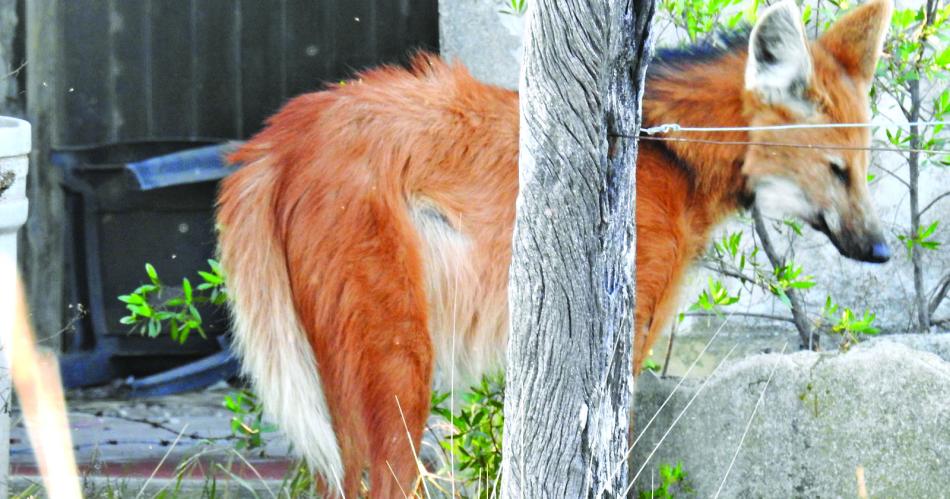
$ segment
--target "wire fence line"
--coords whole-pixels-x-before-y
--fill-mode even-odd
[[[941,126],[950,125],[950,121],[915,121],[906,123],[816,123],[790,124],[759,126],[698,127],[689,127],[674,123],[669,123],[641,129],[641,133],[652,135],[663,133],[682,132],[722,132],[786,130],[809,129],[856,128],[901,128]]]
[[[764,141],[722,140],[681,137],[659,137],[658,134],[700,132],[704,133],[754,131],[776,131],[812,129],[859,128],[888,128],[933,127],[950,125],[950,121],[916,121],[905,123],[851,123],[793,124],[762,126],[693,127],[682,126],[674,122],[641,129],[639,135],[609,134],[613,137],[634,138],[641,140],[723,145],[757,146],[833,150],[863,150],[881,152],[914,153],[932,155],[950,154],[949,150],[876,146],[851,146],[827,144],[808,144]]]
[[[614,135],[627,138],[638,138],[642,140],[669,142],[679,142],[724,145],[729,145],[764,146],[809,149],[846,150],[861,150],[885,152],[913,153],[928,154],[950,154],[950,151],[944,150],[870,146],[865,147],[859,146],[849,146],[825,144],[801,144],[778,142],[748,141],[725,141],[710,139],[696,139],[677,137],[666,137],[644,136],[635,137],[631,135]]]

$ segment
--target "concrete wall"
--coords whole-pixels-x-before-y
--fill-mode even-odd
[[[440,42],[442,55],[448,59],[463,62],[479,80],[513,89],[517,89],[521,57],[521,38],[523,31],[524,17],[513,13],[506,13],[504,0],[439,0],[440,22]]]

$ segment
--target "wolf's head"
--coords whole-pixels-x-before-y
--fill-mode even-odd
[[[841,18],[815,41],[806,41],[800,13],[793,0],[784,0],[765,11],[751,31],[745,78],[745,110],[751,126],[798,124],[861,123],[869,120],[868,94],[892,11],[889,0],[873,0]],[[749,135],[750,142],[792,144],[800,147],[757,145],[750,146],[742,168],[757,205],[764,213],[776,216],[797,216],[827,235],[842,255],[862,261],[885,262],[891,254],[871,203],[866,179],[869,161],[870,131],[866,128],[808,128],[808,129],[752,131]],[[832,148],[806,147],[812,145]]]

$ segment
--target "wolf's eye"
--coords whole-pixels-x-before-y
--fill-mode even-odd
[[[850,177],[845,169],[842,165],[835,161],[832,161],[828,163],[832,172],[843,184],[848,185],[850,182]]]

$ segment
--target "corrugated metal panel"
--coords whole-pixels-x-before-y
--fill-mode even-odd
[[[175,140],[198,141],[247,138],[288,98],[318,88],[322,82],[332,82],[350,76],[354,71],[385,62],[400,62],[418,48],[438,50],[438,0],[61,0],[60,73],[56,77],[53,149],[85,148],[110,144]]]

